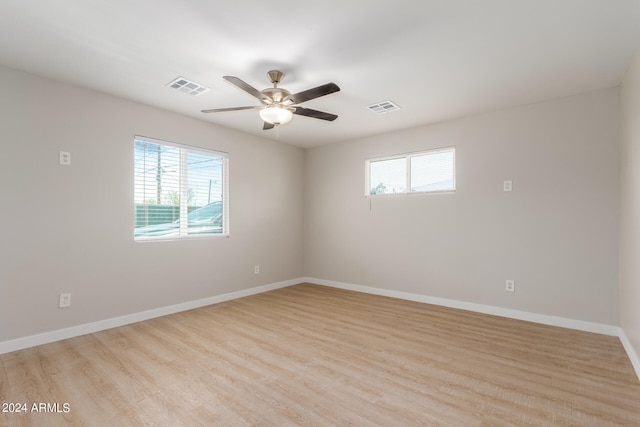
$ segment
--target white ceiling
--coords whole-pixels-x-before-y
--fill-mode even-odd
[[[379,1],[327,0],[312,2],[297,0],[231,0],[0,0],[0,64],[144,103],[305,148],[468,115],[575,94],[618,85],[640,40],[640,0],[407,0]],[[340,115],[334,123],[298,116],[277,130],[264,131],[256,110],[204,115],[200,109],[258,105],[258,100],[221,79],[223,75],[235,75],[260,90],[270,86],[265,72],[278,68],[287,74],[280,86],[294,93],[332,81],[342,87],[340,92],[308,102],[303,106]],[[192,96],[167,88],[166,84],[180,75],[211,88],[204,95]],[[383,115],[372,114],[366,106],[390,99],[402,109]]]

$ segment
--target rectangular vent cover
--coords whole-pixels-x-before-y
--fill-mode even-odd
[[[384,101],[374,104],[370,105],[366,108],[368,108],[375,113],[380,114],[386,113],[400,109],[400,107],[391,101],[386,100],[388,101]]]
[[[169,87],[191,95],[199,95],[209,90],[209,88],[189,80],[183,77],[179,77],[166,85]]]

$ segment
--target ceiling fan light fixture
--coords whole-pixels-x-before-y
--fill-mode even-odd
[[[259,115],[263,121],[276,126],[281,125],[287,123],[291,120],[293,116],[293,112],[291,110],[282,107],[278,105],[272,105],[264,108],[259,111]]]

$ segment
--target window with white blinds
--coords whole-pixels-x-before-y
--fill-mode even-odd
[[[443,192],[455,192],[455,147],[448,147],[439,149],[416,153],[403,154],[389,157],[367,160],[365,168],[365,197],[395,194]]]
[[[169,239],[218,235],[226,236],[229,232],[228,209],[228,154],[153,139],[145,137],[135,136],[134,141],[134,187],[135,209],[134,238],[138,240],[161,239]]]

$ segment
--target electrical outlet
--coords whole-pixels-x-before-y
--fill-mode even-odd
[[[511,192],[513,188],[513,184],[511,180],[507,180],[503,181],[503,191],[506,192]]]
[[[67,166],[71,165],[71,154],[70,152],[60,151],[59,154],[59,165],[63,165]]]
[[[515,292],[515,281],[513,280],[506,280],[506,283],[505,290],[509,292]]]
[[[260,274],[260,267],[261,266],[258,265],[254,266],[254,274],[256,274],[256,275]]]
[[[71,293],[61,293],[59,296],[59,308],[63,308],[68,307],[71,305]]]

